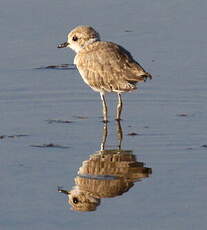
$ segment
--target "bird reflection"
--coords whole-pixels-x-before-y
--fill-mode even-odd
[[[72,206],[72,210],[79,211],[95,211],[97,207],[101,202],[101,198],[110,198],[114,197],[119,196],[126,192],[137,182],[144,178],[148,177],[152,172],[151,168],[144,167],[144,163],[136,161],[136,157],[131,150],[123,150],[121,147],[123,136],[122,128],[121,127],[121,123],[117,120],[117,135],[119,143],[117,149],[105,149],[108,132],[108,127],[106,122],[103,128],[103,135],[101,143],[100,150],[90,156],[88,160],[82,162],[82,164],[78,171],[78,173],[74,180],[76,185],[69,191],[59,188],[58,191],[64,193],[68,196],[68,203]]]

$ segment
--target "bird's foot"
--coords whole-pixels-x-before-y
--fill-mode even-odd
[[[117,118],[114,120],[120,122],[122,119],[121,118]]]

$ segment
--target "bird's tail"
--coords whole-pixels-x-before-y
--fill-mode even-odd
[[[152,79],[152,75],[150,73],[146,72],[144,74],[139,77],[143,78],[141,79],[145,81],[149,79],[150,81]]]
[[[152,79],[152,75],[151,74],[147,72],[146,74],[146,78],[151,80]]]

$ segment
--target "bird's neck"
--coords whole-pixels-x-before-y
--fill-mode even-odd
[[[84,47],[83,48],[90,44],[91,44],[97,41],[100,41],[100,39],[96,37],[97,38],[92,38],[85,42]]]
[[[78,53],[83,50],[85,49],[90,45],[98,41],[100,41],[100,39],[98,38],[92,38],[90,39],[83,44],[83,45],[76,47],[74,48],[76,49],[74,49],[76,53]]]
[[[84,49],[88,46],[98,41],[100,41],[100,39],[98,38],[92,38],[90,39],[83,44],[78,51],[79,52]]]

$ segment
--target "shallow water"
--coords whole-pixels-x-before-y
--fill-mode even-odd
[[[0,139],[0,151],[1,155],[0,168],[1,179],[0,184],[1,195],[0,228],[5,230],[16,229],[111,229],[205,229],[207,224],[206,215],[207,204],[206,200],[207,182],[206,176],[207,146],[206,135],[207,93],[206,75],[207,43],[206,20],[207,3],[203,0],[196,1],[188,0],[168,2],[164,1],[108,1],[61,1],[55,2],[47,0],[31,2],[23,0],[15,1],[1,1],[0,20],[1,24],[0,85],[0,118],[1,122]],[[87,161],[91,155],[99,151],[102,140],[103,126],[101,119],[101,108],[99,96],[85,85],[75,69],[43,67],[73,63],[74,52],[67,50],[58,50],[56,47],[59,42],[65,41],[67,31],[79,24],[91,24],[101,33],[103,39],[117,42],[127,48],[140,63],[154,76],[153,80],[140,85],[138,91],[124,95],[124,108],[122,124],[123,133],[122,150],[132,150],[138,162],[145,162],[145,167],[152,168],[152,174],[139,182],[122,195],[111,198],[102,198],[101,203],[94,212],[76,212],[71,210],[66,196],[58,192],[58,186],[70,190],[75,184],[74,180],[83,161]],[[114,95],[107,96],[110,106],[110,119],[106,149],[114,149],[118,146],[116,124],[113,120],[116,100]],[[138,135],[127,135],[135,132]]]

